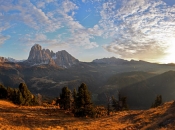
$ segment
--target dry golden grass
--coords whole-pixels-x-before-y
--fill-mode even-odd
[[[90,118],[76,118],[68,112],[60,110],[56,107],[19,107],[13,104],[6,101],[0,101],[0,130],[175,130],[175,113],[174,115],[175,107],[175,102],[169,102],[160,107],[147,110],[134,110],[119,112],[114,114],[110,116],[99,118],[94,119]]]

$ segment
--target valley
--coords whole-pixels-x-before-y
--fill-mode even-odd
[[[163,64],[151,63],[143,61],[137,61],[133,60],[129,61],[122,59],[118,59],[114,57],[109,58],[97,59],[91,62],[82,62],[78,60],[69,54],[62,55],[62,60],[59,60],[60,65],[50,64],[45,62],[52,59],[46,58],[45,57],[50,51],[42,50],[39,45],[35,45],[31,51],[29,58],[30,62],[28,60],[21,62],[0,62],[0,82],[5,86],[16,88],[22,82],[26,83],[30,91],[34,94],[41,94],[41,95],[53,98],[58,97],[62,87],[67,86],[71,90],[78,87],[82,83],[86,83],[91,93],[93,102],[97,105],[106,105],[106,99],[105,94],[112,95],[117,98],[119,90],[122,95],[127,97],[127,101],[130,109],[149,109],[154,100],[157,95],[162,95],[164,102],[174,100],[175,98],[175,79],[174,81],[175,73],[175,64]],[[72,65],[65,68],[65,65],[69,65],[69,60]],[[74,64],[73,61],[78,61]],[[53,60],[56,60],[55,56]],[[40,54],[39,56],[35,54]],[[56,58],[60,59],[59,57]]]

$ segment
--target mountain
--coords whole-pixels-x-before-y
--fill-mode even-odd
[[[55,53],[47,49],[42,49],[41,45],[35,44],[31,49],[29,56],[27,60],[22,62],[10,62],[1,57],[0,68],[0,83],[4,84],[5,86],[16,87],[22,82],[25,82],[29,88],[30,91],[35,94],[39,93],[46,96],[55,97],[59,96],[62,87],[67,86],[72,90],[84,81],[88,87],[91,92],[93,101],[99,104],[99,100],[103,101],[103,105],[106,104],[106,99],[104,93],[108,93],[111,95],[117,96],[118,89],[120,90],[123,96],[128,97],[129,108],[148,108],[154,100],[157,94],[162,94],[164,100],[168,101],[174,99],[175,92],[173,87],[175,86],[174,80],[175,74],[173,73],[175,70],[175,64],[163,64],[151,63],[143,61],[137,61],[133,60],[129,61],[122,59],[118,59],[114,57],[94,60],[93,62],[80,62],[75,58],[65,51],[59,51]],[[167,76],[165,76],[165,72],[167,72]],[[156,93],[152,92],[156,91]]]
[[[30,63],[30,65],[36,65],[47,64],[60,66],[66,68],[71,67],[71,66],[79,63],[79,61],[72,56],[67,52],[65,50],[59,51],[55,53],[54,52],[49,50],[50,49],[42,49],[42,47],[38,44],[36,44],[31,48],[29,56],[27,60],[28,63]]]
[[[9,60],[7,61],[10,62],[15,62],[13,63],[22,62],[26,60],[17,60],[13,58],[9,57],[5,59]]]
[[[121,89],[121,94],[127,96],[130,107],[134,108],[138,108],[139,105],[140,107],[141,108],[149,108],[154,101],[156,96],[161,94],[164,102],[168,101],[173,100],[175,99],[175,71],[169,71],[162,74],[154,76],[150,78],[144,80],[127,86]]]
[[[0,57],[0,62],[8,62],[8,60],[4,57]]]
[[[18,60],[8,57],[9,58],[4,57],[0,57],[0,61],[1,63],[6,62],[15,62],[13,63],[19,62],[23,62],[25,60]]]
[[[123,88],[127,86],[131,85],[135,83],[137,83],[144,80],[148,79],[148,78],[156,76],[156,74],[154,73],[149,72],[137,71],[131,71],[133,72],[128,72],[116,74],[112,76],[108,79],[107,84],[110,86],[116,86],[119,90],[119,88]]]
[[[96,63],[110,64],[121,64],[129,62],[129,61],[126,60],[113,57],[109,58],[96,59],[91,62]]]

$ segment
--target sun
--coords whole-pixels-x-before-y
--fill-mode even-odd
[[[175,38],[172,38],[168,40],[168,47],[166,51],[165,50],[166,54],[165,57],[164,57],[161,59],[159,60],[163,63],[175,63]]]

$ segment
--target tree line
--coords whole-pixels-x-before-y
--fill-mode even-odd
[[[110,96],[106,94],[106,102],[107,106],[106,107],[100,106],[95,106],[92,102],[91,95],[85,83],[83,83],[78,87],[77,91],[75,88],[72,92],[68,87],[63,87],[60,94],[59,98],[56,99],[56,103],[59,104],[60,108],[66,110],[68,110],[73,113],[75,117],[99,117],[103,116],[110,115],[110,112],[115,112],[119,111],[128,110],[129,109],[127,103],[127,97],[122,96],[119,91],[118,96],[118,98],[113,97],[115,96]],[[7,87],[7,88],[0,84],[0,99],[4,99],[12,101],[14,104],[21,105],[29,106],[36,105],[42,105],[42,103],[38,102],[41,100],[36,98],[28,89],[26,84],[24,83],[20,83],[18,88],[13,88]],[[155,100],[151,107],[157,107],[161,105],[162,103],[162,96],[158,95]]]
[[[103,107],[98,107],[93,104],[91,99],[91,95],[85,83],[82,83],[78,88],[78,92],[75,88],[72,93],[71,90],[67,87],[63,87],[59,98],[58,98],[56,102],[58,103],[61,109],[68,110],[72,112],[76,117],[88,117],[86,116],[93,117],[98,117],[102,115],[109,115],[111,111],[117,111],[128,110],[128,107],[126,101],[127,98],[126,97],[122,97],[119,93],[118,100],[113,96],[108,98],[110,99],[107,102],[107,109]],[[103,114],[105,113],[100,111],[106,111],[106,114]]]
[[[4,99],[12,101],[14,104],[21,105],[29,106],[34,105],[38,105],[38,102],[36,98],[28,89],[25,83],[20,83],[18,88],[14,88],[6,87],[8,88],[4,87],[1,83],[0,86],[0,99]]]

